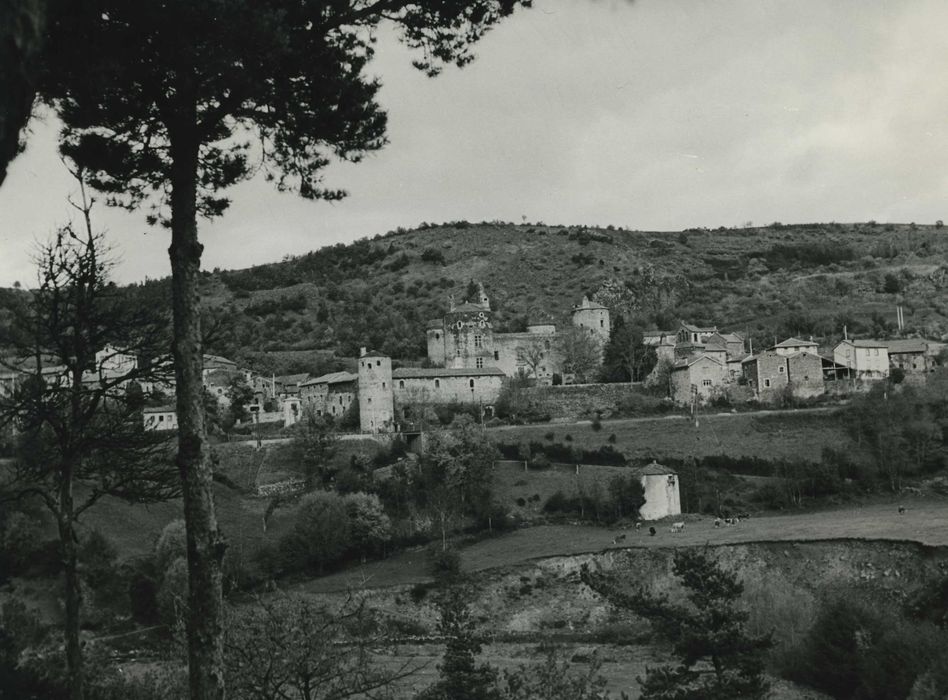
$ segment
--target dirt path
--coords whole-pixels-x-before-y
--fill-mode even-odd
[[[948,546],[948,500],[909,501],[905,502],[907,511],[900,516],[895,503],[852,508],[843,508],[796,515],[772,515],[750,519],[732,527],[715,528],[713,518],[689,519],[682,533],[671,534],[667,523],[656,524],[657,534],[651,537],[646,529],[622,531],[584,525],[547,525],[524,528],[508,534],[478,542],[462,549],[462,568],[470,572],[521,565],[536,559],[596,552],[611,548],[692,546],[705,544],[718,545],[763,541],[848,539],[910,540],[933,546]],[[421,548],[401,553],[389,559],[302,583],[296,589],[307,592],[324,593],[364,587],[372,588],[419,583],[429,580],[425,552]],[[615,538],[623,533],[626,539],[616,543]]]

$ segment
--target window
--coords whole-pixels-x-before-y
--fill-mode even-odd
[[[474,379],[470,379],[469,382],[469,384],[470,388],[474,389]]]
[[[494,350],[494,359],[495,361],[499,361],[499,351]]]
[[[372,403],[372,398],[370,397],[367,398],[367,403],[370,404]]]
[[[770,379],[764,379],[764,387],[769,387],[771,386],[771,382]]]
[[[403,388],[405,387],[405,383],[404,380],[400,380],[399,384],[399,388]]]
[[[435,379],[434,385],[435,383],[435,388],[439,388],[440,386],[440,381],[439,379]]]
[[[456,356],[459,357],[461,356],[461,351],[460,346],[457,346],[456,349]]]
[[[343,402],[343,398],[341,395],[337,398],[339,398],[339,404],[341,405]],[[383,386],[384,388],[384,384],[383,382]]]
[[[712,380],[710,379],[703,379],[702,381],[702,385],[707,387],[712,386]]]
[[[381,365],[381,361],[379,360],[377,360],[377,366],[380,366]]]
[[[475,364],[477,368],[483,368],[483,358],[477,357],[479,358],[476,358]]]
[[[804,375],[804,382],[809,381],[809,377],[808,375]]]
[[[440,340],[440,333],[435,332],[435,338],[436,340]]]
[[[879,351],[878,349],[874,349],[874,355],[877,356],[879,355]]]
[[[386,382],[383,381],[382,384],[382,388],[385,389],[386,387]]]
[[[781,366],[778,368],[778,372],[782,374],[784,373],[785,369],[783,366]]]
[[[477,348],[482,348],[483,346],[483,337],[480,335],[475,335],[474,338],[474,347]]]
[[[602,319],[600,319],[600,327],[603,328],[604,326],[604,320]]]
[[[163,415],[159,415],[158,418],[158,422],[162,422],[164,421],[164,417]]]

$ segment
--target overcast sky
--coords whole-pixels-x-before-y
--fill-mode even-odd
[[[492,32],[478,47],[478,60],[463,70],[449,70],[432,81],[410,67],[410,54],[384,33],[371,70],[382,78],[381,104],[389,111],[389,146],[357,165],[333,165],[325,184],[351,191],[341,203],[307,202],[255,180],[229,190],[234,203],[223,219],[200,223],[206,269],[244,267],[421,222],[463,219],[613,225],[655,230],[754,223],[868,220],[929,223],[948,216],[948,4],[937,0],[636,0],[540,0]],[[35,124],[27,152],[15,162],[0,192],[0,286],[32,282],[31,249],[71,215],[65,198],[74,187],[55,154],[56,123]],[[142,216],[101,208],[97,215],[123,258],[116,275],[121,283],[169,274],[166,231],[148,228]]]

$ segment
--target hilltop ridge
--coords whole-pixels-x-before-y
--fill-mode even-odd
[[[530,319],[549,318],[564,323],[570,308],[585,295],[593,297],[606,283],[654,292],[635,312],[637,324],[647,328],[673,328],[680,319],[741,331],[763,343],[786,336],[837,338],[845,325],[851,335],[886,337],[895,332],[895,305],[903,305],[907,332],[939,338],[948,333],[948,234],[941,225],[889,224],[810,224],[656,232],[594,227],[529,224],[455,222],[438,225],[430,224],[324,248],[279,262],[238,270],[205,272],[201,292],[208,319],[208,351],[281,371],[318,371],[342,368],[361,346],[373,347],[409,363],[425,358],[425,324],[444,315],[450,295],[462,300],[471,278],[484,283],[500,330],[521,330]],[[129,293],[141,303],[164,303],[169,293],[167,279],[132,285]]]

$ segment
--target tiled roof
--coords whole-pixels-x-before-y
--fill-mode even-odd
[[[342,371],[319,376],[321,377],[312,378],[300,383],[300,386],[309,386],[319,384],[330,384],[350,382],[358,380],[358,375],[350,372]]]
[[[888,350],[889,354],[910,353],[925,353],[928,349],[928,343],[922,339],[913,338],[911,339],[901,339],[885,341],[880,341]]]
[[[275,382],[285,385],[297,385],[303,382],[309,377],[309,373],[300,373],[291,375],[275,376]]]
[[[851,344],[855,347],[872,348],[885,348],[886,346],[883,341],[869,340],[861,340],[849,339],[840,342],[840,344],[846,343]]]
[[[683,360],[673,366],[673,371],[685,369],[702,360],[707,360],[715,363],[719,365],[724,365],[721,361],[714,357],[705,354],[701,354],[688,360]]]
[[[423,368],[407,367],[394,370],[392,374],[393,378],[431,378],[454,377],[499,376],[506,376],[503,371],[495,367],[473,368]]]
[[[458,313],[481,312],[489,313],[491,309],[486,309],[479,305],[468,302],[465,302],[448,313]]]
[[[817,346],[816,342],[806,340],[802,340],[794,337],[791,337],[781,342],[774,346],[775,347],[783,348],[787,347],[810,346]]]

